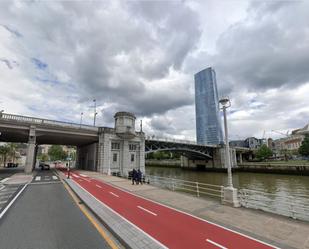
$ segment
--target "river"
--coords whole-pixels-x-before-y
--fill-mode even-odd
[[[234,187],[238,188],[242,188],[256,190],[275,194],[279,194],[282,196],[301,196],[309,198],[309,176],[287,175],[276,174],[256,173],[237,172],[233,174],[233,181]],[[179,168],[148,166],[146,166],[146,174],[148,174],[173,178],[217,185],[227,185],[227,174],[225,173],[210,172],[190,170],[186,170]]]

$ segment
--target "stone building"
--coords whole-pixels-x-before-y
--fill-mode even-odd
[[[129,171],[130,171],[134,168],[139,169],[145,174],[145,134],[141,131],[139,132],[135,131],[135,121],[136,117],[132,113],[126,112],[117,112],[114,117],[115,119],[115,128],[99,127],[99,141],[100,142],[77,148],[78,168],[97,171],[102,173],[111,174],[117,173],[123,176],[127,176]]]

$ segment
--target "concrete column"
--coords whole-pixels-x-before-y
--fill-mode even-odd
[[[240,151],[239,158],[239,163],[242,164],[243,162],[242,153]]]
[[[122,156],[122,160],[120,165],[121,173],[122,176],[127,176],[129,171],[131,170],[129,166],[130,164],[130,160],[129,145],[129,141],[127,140],[123,140],[123,145]]]
[[[35,155],[36,139],[35,130],[35,126],[31,126],[29,132],[29,137],[27,151],[27,155],[25,167],[24,171],[28,174],[32,172],[34,163],[35,163]]]

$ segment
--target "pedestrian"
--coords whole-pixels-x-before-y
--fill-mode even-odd
[[[142,173],[139,168],[137,172],[138,180],[138,184],[139,182],[142,186]]]
[[[134,181],[137,185],[137,171],[134,169],[133,168],[132,175],[132,185],[134,185]]]

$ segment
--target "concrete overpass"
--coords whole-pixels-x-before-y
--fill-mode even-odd
[[[124,125],[121,129],[126,131],[117,131],[117,128],[97,127],[53,120],[2,113],[0,113],[0,141],[7,142],[19,142],[28,144],[27,157],[25,171],[30,173],[34,166],[38,145],[43,144],[56,144],[77,146],[77,166],[86,169],[104,172],[123,167],[128,164],[132,167],[143,167],[145,154],[157,151],[177,151],[182,153],[183,157],[183,167],[195,167],[202,165],[213,167],[225,167],[224,162],[224,150],[222,146],[216,145],[199,145],[195,142],[186,140],[182,140],[153,138],[149,137],[146,140],[143,132],[135,132],[135,122],[132,126],[131,133],[126,133],[129,126]],[[239,147],[238,150],[231,151],[233,166],[237,166],[236,157],[236,152],[242,153],[244,149]],[[138,158],[138,165],[132,164],[133,158]],[[119,144],[119,151],[112,146],[115,142]],[[131,146],[132,142],[136,153],[132,156]],[[118,163],[114,162],[112,157],[118,157]],[[124,160],[124,157],[131,156],[131,160]],[[122,112],[121,114],[127,115],[128,113]],[[126,148],[124,153],[122,148]]]

